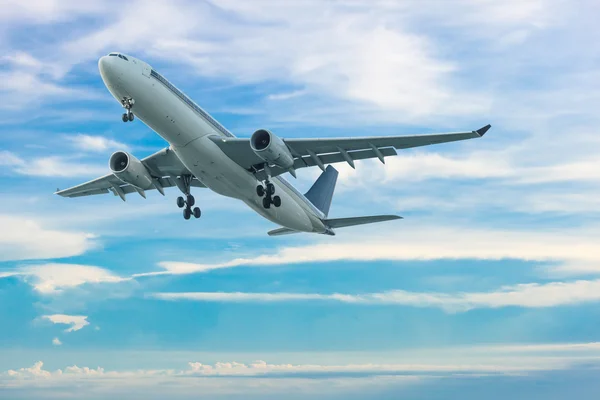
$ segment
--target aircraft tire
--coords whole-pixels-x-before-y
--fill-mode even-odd
[[[188,195],[186,199],[188,207],[192,208],[195,204],[195,199],[192,195]]]
[[[275,206],[276,207],[280,207],[281,205],[281,198],[278,196],[274,196],[273,199],[273,203]]]

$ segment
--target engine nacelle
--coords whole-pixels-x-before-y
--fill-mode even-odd
[[[293,167],[294,162],[294,158],[282,139],[265,129],[260,129],[253,133],[250,139],[250,146],[257,156],[270,164],[273,164],[284,169],[289,169]]]
[[[149,172],[142,162],[129,153],[122,151],[118,151],[113,153],[109,160],[109,165],[110,169],[115,176],[122,181],[142,189],[148,189],[153,185],[152,178]]]

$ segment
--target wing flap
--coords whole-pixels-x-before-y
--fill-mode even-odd
[[[343,154],[339,152],[327,154],[317,155],[323,164],[331,164],[343,162],[346,162]],[[363,160],[377,157],[372,149],[366,150],[352,151],[346,153],[354,160]],[[297,169],[308,167],[316,166],[318,165],[314,159],[310,156],[304,157],[297,158],[294,162],[294,168]],[[378,149],[384,157],[394,156],[398,154],[395,149],[390,147]],[[271,167],[271,176],[277,176],[287,172],[287,170],[274,166],[276,167]],[[255,169],[257,179],[262,180],[266,179],[266,174],[262,167]]]

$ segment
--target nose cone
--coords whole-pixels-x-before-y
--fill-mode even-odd
[[[110,87],[117,87],[122,86],[124,78],[125,80],[124,74],[128,71],[127,67],[126,62],[115,56],[104,56],[99,59],[98,64],[100,73],[103,80],[106,85]]]
[[[107,83],[109,83],[117,78],[117,74],[114,57],[104,56],[99,59],[98,64],[100,73],[103,79]]]

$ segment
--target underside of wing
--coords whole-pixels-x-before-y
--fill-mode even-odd
[[[110,193],[120,197],[125,201],[125,195],[136,192],[145,198],[145,191],[155,189],[162,193],[164,188],[176,186],[181,187],[184,177],[186,177],[190,186],[199,187],[205,187],[202,183],[191,176],[191,174],[181,162],[174,152],[166,148],[141,160],[141,163],[146,170],[152,182],[151,187],[141,188],[125,182],[113,174],[108,174],[85,183],[63,190],[58,190],[55,194],[65,197],[78,197]]]
[[[377,215],[373,216],[353,217],[346,218],[328,219],[324,220],[324,223],[331,228],[340,228],[361,225],[382,222],[400,219],[402,219],[402,217],[394,215]]]
[[[300,233],[301,232],[288,228],[287,228],[283,227],[285,228],[280,228],[273,230],[269,231],[268,234],[270,236],[279,236],[291,234]]]
[[[293,159],[293,165],[286,167],[279,166],[275,163],[270,165],[270,176],[276,176],[292,170],[307,167],[317,166],[323,170],[327,164],[345,162],[354,168],[354,161],[373,158],[378,158],[382,163],[386,157],[397,155],[396,150],[464,140],[482,137],[492,126],[487,125],[477,130],[464,132],[399,136],[383,136],[344,138],[298,139],[285,139],[281,141]],[[254,173],[261,180],[267,178],[264,169],[265,160],[257,155],[250,145],[250,139],[244,138],[236,138],[214,137],[213,140],[227,156],[244,168]]]

